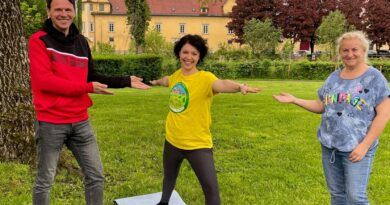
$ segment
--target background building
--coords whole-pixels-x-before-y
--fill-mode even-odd
[[[235,0],[223,0],[213,1],[203,6],[199,0],[147,0],[151,13],[151,20],[149,23],[149,30],[154,29],[162,34],[168,42],[174,42],[186,34],[196,34],[200,35],[207,40],[211,50],[216,50],[220,44],[232,44],[233,32],[226,27],[227,23],[231,20],[228,16],[235,4]],[[115,51],[124,53],[128,52],[131,40],[127,23],[126,16],[127,9],[123,0],[82,0],[82,34],[88,38],[91,47],[96,46],[97,42],[108,43],[115,46]]]

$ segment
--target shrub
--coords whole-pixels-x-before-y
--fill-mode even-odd
[[[144,54],[139,55],[99,55],[94,57],[94,61],[95,69],[98,73],[114,76],[131,75],[135,75],[144,79],[144,82],[148,83],[150,80],[160,78],[162,73],[162,59],[159,55]]]
[[[232,64],[227,62],[211,61],[205,61],[200,67],[200,69],[207,71],[209,71],[216,75],[218,78],[225,79],[232,79],[236,78],[236,73],[233,66],[230,65]]]
[[[320,61],[316,62],[303,61],[295,63],[292,64],[292,68],[290,73],[292,79],[304,79],[315,80],[313,79],[320,80],[325,80],[329,75],[331,73],[335,70],[335,66],[334,63],[328,62],[322,62]]]
[[[384,76],[385,76],[388,81],[390,81],[390,61],[371,61],[370,65],[371,64],[374,67],[381,71]]]
[[[125,75],[135,75],[143,78],[143,81],[147,83],[151,80],[160,78],[162,73],[161,67],[162,65],[162,58],[156,55],[144,54],[140,55],[138,55],[130,56],[124,58],[124,62],[121,67],[121,73]]]

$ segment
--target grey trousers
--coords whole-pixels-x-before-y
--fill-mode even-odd
[[[84,175],[85,193],[86,205],[103,205],[103,184],[104,180],[102,164],[95,136],[88,120],[70,124],[54,124],[38,121],[36,123],[37,165],[37,173],[35,183],[33,189],[33,205],[50,205],[50,190],[53,183],[59,157],[59,154],[64,144],[71,150],[81,168]]]

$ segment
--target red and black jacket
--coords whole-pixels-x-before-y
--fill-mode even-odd
[[[107,85],[112,88],[122,88],[131,86],[129,77],[109,77],[97,74],[94,70],[93,62],[90,49],[84,36],[81,35],[74,24],[71,25],[69,33],[67,36],[54,28],[50,19],[48,19],[41,30],[32,35],[29,40],[29,49],[30,69],[33,99],[37,120],[58,124],[79,122],[88,119],[87,109],[93,104],[88,94],[93,92],[92,82],[99,82]]]

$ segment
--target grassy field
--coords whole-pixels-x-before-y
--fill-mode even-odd
[[[315,99],[317,89],[321,86],[322,82],[306,81],[240,81],[265,89],[260,94],[243,96],[239,94],[220,94],[215,96],[212,109],[212,131],[215,144],[214,154],[222,201],[225,205],[240,204],[304,205],[329,204],[329,196],[327,192],[320,159],[320,146],[315,135],[320,121],[320,115],[309,113],[296,106],[279,104],[271,96],[283,90],[304,98]],[[112,204],[113,199],[145,194],[161,191],[162,175],[162,151],[164,139],[164,123],[167,112],[168,88],[157,87],[145,92],[132,89],[115,90],[115,96],[93,95],[94,105],[90,110],[91,119],[97,136],[105,171],[105,204]],[[23,165],[0,163],[0,205],[15,204],[31,204],[31,189],[35,172]],[[375,160],[368,191],[372,205],[390,204],[390,125],[381,136],[381,142]],[[52,204],[63,205],[70,204],[79,205],[84,203],[82,177],[61,171],[57,176],[52,192]],[[176,189],[188,205],[200,205],[204,203],[203,194],[195,176],[187,162],[182,167],[177,183]]]

